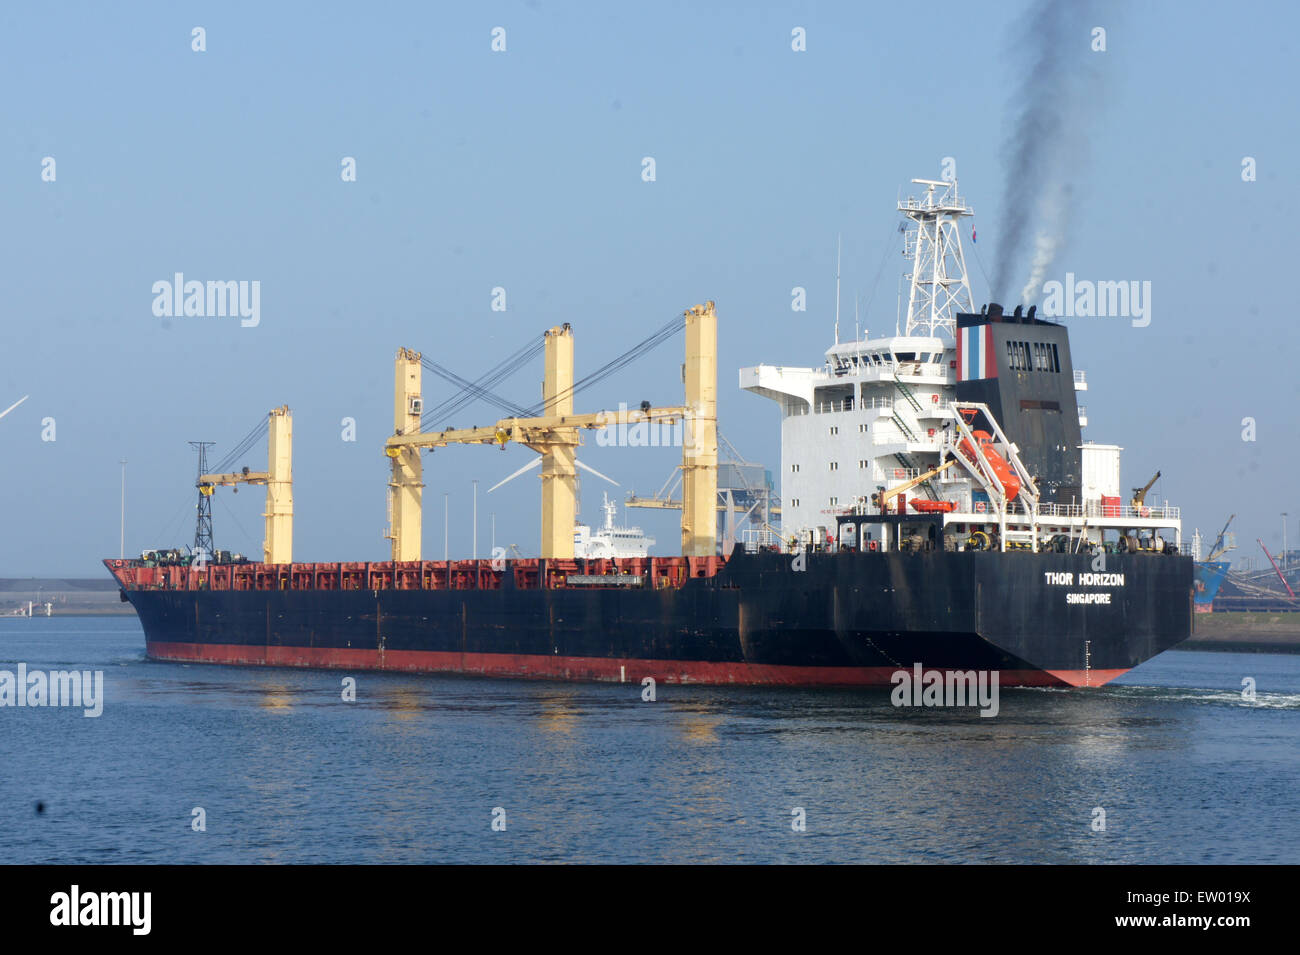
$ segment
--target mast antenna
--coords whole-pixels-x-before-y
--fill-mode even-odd
[[[836,306],[835,329],[835,345],[839,344],[840,295],[840,269],[842,253],[842,233],[837,236],[837,257],[836,280]]]
[[[949,180],[912,179],[912,182],[926,187],[923,198],[910,197],[898,203],[898,209],[911,223],[904,235],[904,255],[911,260],[911,272],[904,276],[910,283],[905,330],[906,335],[937,335],[941,330],[951,337],[955,337],[957,311],[974,311],[960,235],[959,220],[974,214],[959,195],[956,178]]]

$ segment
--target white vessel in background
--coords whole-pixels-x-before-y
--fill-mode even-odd
[[[574,537],[575,557],[589,559],[647,557],[649,548],[655,544],[655,539],[645,535],[640,527],[620,527],[615,525],[617,506],[605,493],[602,507],[605,515],[604,525],[593,532],[589,525],[580,524],[575,527]]]

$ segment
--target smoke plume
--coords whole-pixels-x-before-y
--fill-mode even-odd
[[[1006,174],[1000,211],[1002,218],[991,294],[1010,304],[1016,275],[1027,276],[1018,301],[1035,302],[1044,280],[1064,244],[1078,197],[1073,183],[1086,164],[1088,129],[1100,103],[1100,75],[1107,53],[1092,50],[1094,28],[1111,29],[1116,17],[1090,0],[1069,3],[1035,0],[1018,24],[1007,61],[1019,78],[1010,105],[1013,126],[1007,143]]]

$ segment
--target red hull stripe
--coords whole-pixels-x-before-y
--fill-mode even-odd
[[[146,651],[151,659],[168,661],[414,672],[447,672],[502,677],[639,683],[645,676],[669,684],[831,686],[888,686],[897,667],[824,667],[668,660],[617,659],[561,656],[421,651],[391,651],[274,646],[148,642]],[[1101,686],[1127,670],[1049,670],[1001,670],[998,682],[1006,686]]]

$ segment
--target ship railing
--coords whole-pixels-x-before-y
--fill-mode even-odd
[[[1064,517],[1073,518],[1086,516],[1084,505],[1044,503],[1039,506],[1039,514],[1043,517]]]
[[[768,528],[748,528],[741,531],[741,542],[747,553],[756,553],[761,550],[781,546],[783,542],[779,536],[774,533]]]
[[[894,407],[894,401],[890,398],[877,397],[858,399],[847,397],[839,400],[820,400],[815,402],[814,409],[815,413],[821,413],[851,411],[855,409],[876,409],[889,410]],[[804,402],[792,402],[801,408],[790,407],[787,411],[788,415],[804,414],[808,413]]]
[[[850,397],[839,400],[827,400],[815,402],[815,413],[828,413],[850,411],[857,409],[874,409],[891,410],[894,406],[893,398],[883,397],[875,397],[858,400]]]
[[[1089,516],[1129,519],[1181,519],[1181,508],[1167,504],[1155,506],[1142,506],[1136,508],[1130,505],[1114,506],[1116,505],[1105,506],[1099,503],[1089,503]]]
[[[816,403],[816,413],[822,413],[848,411],[853,410],[855,403],[853,397],[849,397],[838,401],[820,401]]]
[[[1084,385],[1087,383],[1086,376],[1086,372],[1083,370],[1073,370],[1073,380],[1076,385]]]
[[[1175,520],[1181,518],[1181,507],[1166,504],[1136,508],[1129,505],[1104,505],[1100,502],[1091,501],[1084,504],[1058,504],[1048,503],[1040,504],[1038,511],[1041,517],[1098,518],[1113,520],[1142,519]]]
[[[910,433],[900,430],[881,433],[878,429],[874,434],[871,443],[875,445],[898,445],[903,444],[916,447],[927,452],[938,452],[944,447],[938,435],[918,434],[914,431]]]

